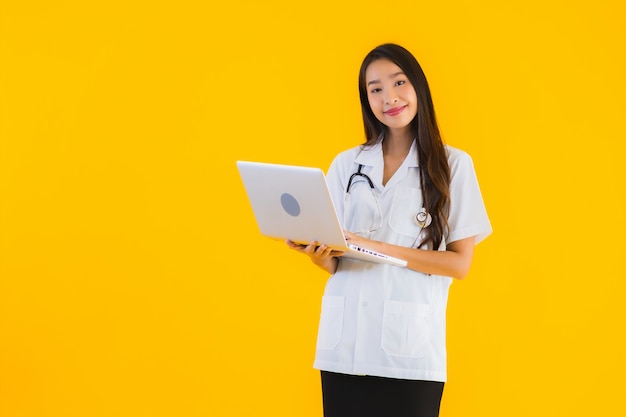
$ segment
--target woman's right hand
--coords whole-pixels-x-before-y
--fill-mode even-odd
[[[337,257],[343,255],[343,251],[335,251],[326,245],[318,242],[314,241],[307,245],[296,243],[290,240],[286,240],[287,247],[309,256],[312,262],[319,267],[332,274],[334,274],[337,268],[338,262]]]

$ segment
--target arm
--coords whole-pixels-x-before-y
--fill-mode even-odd
[[[317,266],[331,274],[335,273],[338,265],[338,261],[337,257],[343,255],[343,252],[339,251],[335,251],[323,244],[319,245],[316,241],[312,242],[308,245],[298,244],[287,239],[286,243],[288,247],[299,252],[309,256],[312,262]]]
[[[345,232],[346,237],[350,243],[365,247],[388,255],[402,259],[407,260],[408,264],[408,268],[422,273],[446,276],[462,279],[468,274],[472,260],[474,251],[474,237],[470,237],[449,243],[446,247],[446,251],[427,250],[404,247],[367,239],[349,232]]]

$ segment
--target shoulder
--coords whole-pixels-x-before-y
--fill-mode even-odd
[[[447,145],[446,146],[449,167],[452,174],[459,170],[464,170],[469,169],[473,170],[473,162],[471,156],[466,152],[460,149]]]
[[[361,151],[364,148],[360,145],[355,147],[345,150],[336,155],[334,159],[331,164],[331,169],[337,169],[342,170],[345,168],[350,168]]]
[[[446,145],[446,149],[449,163],[453,163],[458,161],[467,160],[471,160],[471,156],[466,152],[458,148],[453,147],[449,145]]]
[[[334,160],[337,161],[348,161],[352,162],[356,157],[363,149],[363,145],[359,145],[343,151],[338,154],[337,155]]]

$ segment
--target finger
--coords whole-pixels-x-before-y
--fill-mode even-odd
[[[327,251],[328,247],[327,245],[323,244],[318,246],[315,252],[321,254],[322,254]]]
[[[304,252],[310,254],[315,253],[318,243],[317,241],[312,241],[310,244],[304,247]]]
[[[302,250],[304,247],[304,245],[298,244],[292,241],[288,240],[287,239],[286,243],[289,248],[295,250]]]

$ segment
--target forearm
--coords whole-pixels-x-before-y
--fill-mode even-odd
[[[371,248],[382,253],[408,261],[407,268],[427,274],[447,276],[462,279],[468,274],[473,256],[474,238],[472,237],[455,242],[450,243],[446,251],[427,250],[411,248],[388,244],[383,242],[372,241]]]

